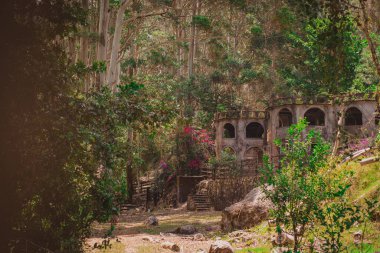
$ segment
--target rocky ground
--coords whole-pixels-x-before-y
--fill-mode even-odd
[[[119,218],[115,224],[113,233],[114,237],[111,241],[111,248],[99,249],[99,245],[106,242],[103,238],[112,224],[94,224],[92,234],[86,241],[85,248],[87,253],[97,253],[101,252],[108,253],[167,253],[171,252],[194,253],[246,253],[250,252],[258,253],[281,252],[292,245],[295,239],[289,234],[284,233],[279,236],[275,231],[274,223],[268,220],[268,211],[271,205],[262,200],[260,191],[253,189],[243,200],[228,207],[222,212],[211,211],[205,212],[193,212],[187,211],[185,206],[177,209],[170,209],[151,212],[145,212],[137,209],[133,210]],[[355,244],[353,236],[365,228],[366,236],[364,243],[368,253],[378,252],[380,247],[380,222],[371,222],[364,227],[358,224],[349,231],[344,232],[342,240],[349,247],[351,252],[360,252]],[[318,245],[314,245],[315,249],[319,249]],[[305,248],[305,252],[310,252]]]
[[[180,248],[181,252],[189,252],[194,253],[202,249],[207,252],[211,244],[220,231],[220,226],[221,212],[189,212],[182,210],[164,210],[153,214],[160,220],[158,226],[148,226],[144,223],[152,213],[137,213],[123,218],[117,223],[113,234],[117,237],[111,241],[113,249],[104,252],[120,252],[137,253],[174,252],[169,249],[163,249],[161,244],[165,242],[171,242],[177,244]],[[99,250],[93,249],[95,244],[99,245],[104,241],[102,237],[110,227],[110,224],[94,224],[92,236],[86,240],[86,248],[87,252],[103,252]],[[195,227],[197,231],[192,235],[181,235],[172,233],[178,228],[187,225],[191,225]]]

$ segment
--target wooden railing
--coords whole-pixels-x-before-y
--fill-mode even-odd
[[[233,177],[258,177],[260,169],[263,165],[262,161],[260,161],[257,159],[248,159],[244,160],[238,161],[234,168],[231,168],[227,166],[218,166],[206,167],[202,168],[201,173],[201,175],[207,178],[213,179],[217,179]]]

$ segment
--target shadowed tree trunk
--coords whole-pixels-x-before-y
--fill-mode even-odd
[[[194,17],[196,16],[197,12],[198,4],[198,0],[194,0],[193,2],[192,11],[192,23],[191,28],[190,43],[188,61],[188,73],[189,79],[193,74],[193,68],[195,52],[195,44],[196,30],[196,26],[194,22]]]
[[[124,14],[127,8],[129,1],[125,0],[121,2],[121,3],[116,15],[115,25],[115,29],[113,38],[111,51],[109,68],[107,71],[107,76],[106,81],[107,85],[109,85],[112,90],[115,90],[116,86],[119,81],[119,54],[121,44],[120,42],[122,33],[123,23]]]
[[[106,63],[107,59],[107,46],[108,36],[109,14],[109,0],[99,0],[99,14],[98,33],[99,39],[97,45],[97,55],[96,57],[97,61]],[[106,73],[102,72],[104,73],[99,73],[97,77],[97,86],[100,87],[100,86],[105,84],[106,78]]]

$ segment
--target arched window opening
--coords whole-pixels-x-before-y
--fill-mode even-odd
[[[356,107],[352,107],[348,109],[345,114],[345,125],[348,126],[357,125],[361,125],[363,124],[362,117],[362,112],[358,109]]]
[[[256,147],[250,147],[245,153],[245,159],[250,160],[255,160],[259,162],[262,162],[263,158],[263,152],[260,148]]]
[[[293,122],[292,117],[292,113],[287,108],[283,108],[285,109],[280,110],[279,115],[279,127],[289,127]]]
[[[312,126],[324,126],[325,124],[325,114],[321,109],[317,108],[312,108],[305,112],[304,116],[308,123]]]
[[[227,122],[224,126],[224,130],[223,135],[224,138],[235,138],[235,128],[232,124],[228,123]]]
[[[262,138],[264,131],[264,129],[261,124],[260,124],[256,122],[251,122],[253,123],[248,124],[246,128],[246,138]]]

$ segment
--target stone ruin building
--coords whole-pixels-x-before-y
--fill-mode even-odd
[[[236,197],[236,193],[224,185],[229,181],[245,184],[245,188],[250,189],[257,181],[258,171],[263,162],[263,156],[267,155],[275,165],[279,165],[279,160],[281,156],[279,149],[274,143],[275,139],[285,140],[289,126],[304,118],[309,122],[308,130],[314,129],[320,132],[324,138],[332,143],[335,139],[338,127],[339,113],[344,112],[342,128],[343,144],[376,136],[377,130],[377,103],[372,95],[354,94],[356,95],[328,98],[316,98],[311,101],[299,98],[276,98],[271,100],[264,110],[255,110],[255,108],[249,108],[239,111],[231,111],[216,113],[214,121],[216,132],[215,140],[216,146],[216,154],[220,157],[223,151],[236,155],[238,174],[233,174],[237,171],[229,171],[228,165],[224,169],[223,165],[209,166],[202,169],[199,176],[177,175],[176,190],[177,203],[183,203],[187,201],[189,210],[201,211],[216,208],[221,211],[225,206],[216,206],[220,204],[219,196],[223,195],[224,201],[222,205],[229,201],[227,195]],[[208,183],[215,183],[211,195]],[[239,196],[243,197],[246,193],[241,191]]]
[[[279,160],[280,154],[279,148],[273,143],[275,139],[285,140],[289,126],[305,117],[309,124],[308,129],[315,129],[321,132],[322,136],[327,140],[331,141],[335,138],[338,126],[339,113],[343,110],[345,112],[344,116],[343,129],[344,135],[347,140],[357,138],[364,138],[375,136],[377,127],[377,123],[375,119],[376,113],[376,102],[374,98],[368,95],[358,94],[350,97],[318,98],[312,101],[308,101],[297,98],[274,98],[264,111],[258,111],[253,108],[247,110],[222,112],[215,115],[216,139],[216,152],[218,156],[223,151],[233,153],[241,164],[243,169],[250,171],[250,175],[262,165],[263,155],[267,154],[272,161],[276,164]]]

